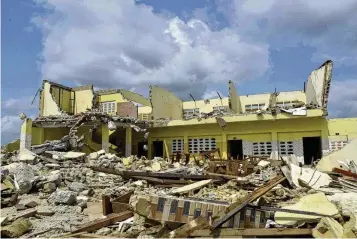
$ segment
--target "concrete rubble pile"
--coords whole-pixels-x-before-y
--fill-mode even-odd
[[[339,157],[331,155],[323,157],[315,166],[300,165],[294,154],[284,158],[274,155],[269,158],[248,157],[240,161],[201,158],[185,162],[155,157],[153,160],[138,156],[120,157],[102,150],[88,154],[67,150],[29,150],[23,149],[16,153],[2,155],[1,178],[1,236],[6,237],[70,237],[75,238],[92,237],[154,238],[212,237],[278,237],[287,237],[306,236],[320,238],[351,238],[357,236],[357,176],[354,157],[348,146],[340,150]]]

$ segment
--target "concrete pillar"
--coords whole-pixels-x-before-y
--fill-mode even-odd
[[[126,129],[126,133],[125,138],[126,138],[125,143],[125,156],[127,157],[131,155],[132,153],[132,129],[131,127],[127,127]]]
[[[222,136],[220,137],[222,137],[221,144],[221,151],[222,159],[226,159],[228,158],[227,155],[227,134],[224,132],[222,132]]]
[[[189,143],[188,145],[189,141],[187,132],[185,132],[184,135],[184,151],[185,153],[189,153]]]
[[[21,127],[20,142],[20,149],[30,149],[32,141],[32,119],[28,118],[26,118],[23,122],[23,123]]]
[[[149,135],[147,143],[148,149],[148,158],[150,159],[154,158],[152,156],[152,139]]]
[[[274,130],[271,134],[272,140],[272,152],[277,155],[278,155],[279,151],[278,142],[278,133],[275,131]]]
[[[102,140],[102,149],[107,153],[109,153],[109,131],[108,124],[102,124],[101,128]]]

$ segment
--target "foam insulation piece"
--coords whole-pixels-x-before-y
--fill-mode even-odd
[[[299,211],[312,212],[332,216],[338,214],[338,210],[334,203],[330,202],[324,193],[315,193],[317,194],[312,194],[302,197],[298,203],[284,207],[282,208],[284,209],[301,210]],[[276,212],[274,216],[276,222],[281,225],[294,225],[299,222],[309,221],[313,221],[322,217],[318,216],[300,214],[296,214],[283,212]]]
[[[353,161],[356,165],[357,163],[357,138],[356,138],[346,145],[341,149],[323,157],[318,163],[317,165],[317,169],[321,171],[327,171],[329,172],[333,170],[333,168],[341,168],[345,170],[350,170],[342,163],[341,165],[341,162],[346,162],[344,163],[348,165],[350,161]]]

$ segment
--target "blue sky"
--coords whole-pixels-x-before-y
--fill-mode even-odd
[[[326,5],[320,0],[311,1],[251,0],[194,0],[168,1],[162,0],[120,1],[72,0],[2,0],[1,4],[2,94],[1,106],[2,112],[2,144],[18,138],[20,121],[18,115],[21,111],[34,118],[38,113],[38,101],[31,103],[44,78],[49,79],[69,86],[93,84],[99,88],[127,88],[147,96],[149,84],[156,84],[172,90],[184,100],[191,93],[197,98],[207,97],[217,90],[227,96],[228,80],[235,80],[239,94],[251,94],[275,91],[302,90],[303,85],[311,71],[321,65],[326,59],[334,60],[333,82],[329,105],[330,117],[357,117],[357,15],[357,1],[346,0]]]

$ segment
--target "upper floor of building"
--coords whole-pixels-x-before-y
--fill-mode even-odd
[[[109,114],[137,118],[145,120],[167,119],[172,120],[188,120],[194,118],[206,117],[218,115],[237,116],[247,116],[249,121],[249,115],[261,115],[268,114],[272,115],[281,114],[288,114],[304,116],[323,116],[327,115],[327,105],[333,65],[332,61],[327,61],[319,67],[312,71],[304,85],[303,89],[297,91],[281,92],[277,92],[249,95],[239,95],[233,81],[229,81],[227,86],[228,90],[228,97],[221,97],[217,92],[217,98],[212,99],[200,100],[183,101],[171,92],[160,87],[151,85],[148,98],[136,93],[123,89],[112,89],[95,91],[93,85],[83,86],[73,88],[61,85],[44,79],[40,97],[40,116],[52,116],[64,114],[75,115],[88,110],[96,109]],[[315,112],[309,115],[308,111]]]

